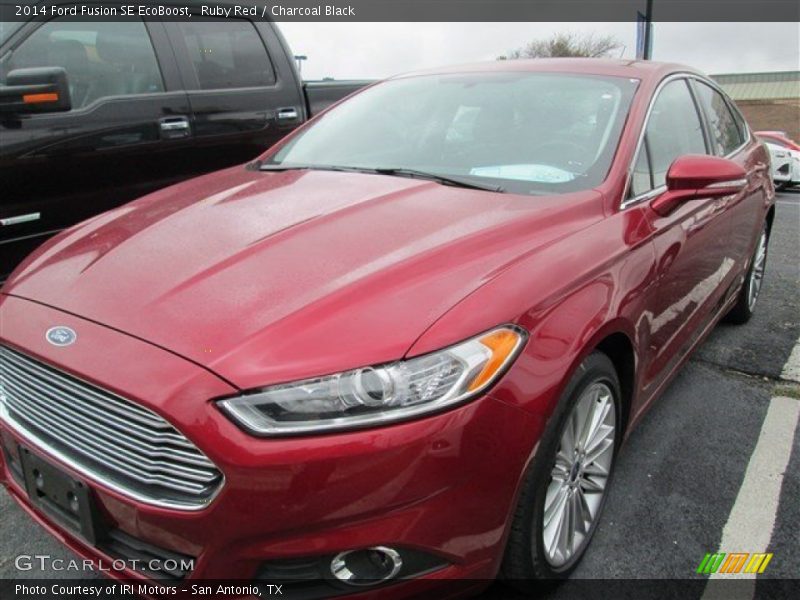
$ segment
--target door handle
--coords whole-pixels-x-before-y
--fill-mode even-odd
[[[182,116],[178,116],[174,117],[166,117],[159,120],[159,126],[162,138],[167,139],[174,139],[186,137],[190,135],[190,123],[188,117]]]
[[[0,218],[0,226],[7,226],[29,222],[35,221],[41,219],[41,213],[37,212],[38,213],[32,213],[10,217],[4,218]]]
[[[277,110],[277,120],[293,120],[298,118],[299,114],[296,108],[292,107],[285,108],[281,108]]]

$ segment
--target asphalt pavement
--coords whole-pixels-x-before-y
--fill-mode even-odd
[[[621,597],[709,597],[705,577],[694,573],[706,552],[756,552],[759,548],[720,548],[738,498],[773,398],[781,395],[800,403],[800,387],[786,376],[785,366],[800,336],[800,190],[779,194],[765,280],[755,317],[745,326],[719,325],[648,413],[622,449],[602,520],[587,553],[570,582],[554,589],[541,589],[541,595],[557,599],[576,597]],[[754,588],[725,587],[721,598],[792,597],[800,571],[800,437],[792,430],[788,465],[779,478],[771,531],[760,530],[774,557]],[[54,558],[72,558],[72,554],[35,524],[4,492],[0,492],[0,578],[63,578],[70,573],[37,570],[19,572],[14,565],[18,554],[48,554]],[[524,597],[497,583],[481,596],[484,600],[515,599]],[[649,584],[652,594],[642,594],[645,588],[632,586],[632,580]],[[670,580],[689,582],[690,586],[670,587]],[[790,584],[782,588],[769,585],[774,582]],[[771,512],[765,499],[764,514]]]

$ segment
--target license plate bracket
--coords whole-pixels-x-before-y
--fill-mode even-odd
[[[74,532],[92,545],[96,545],[100,531],[98,513],[90,489],[84,482],[70,476],[48,461],[20,444],[19,451],[26,489],[31,503],[59,524]]]

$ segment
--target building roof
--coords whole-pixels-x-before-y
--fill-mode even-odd
[[[768,72],[712,75],[711,77],[728,93],[733,100],[767,100],[800,99],[800,71],[783,71],[781,72]]]

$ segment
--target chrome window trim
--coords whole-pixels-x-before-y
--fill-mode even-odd
[[[0,226],[9,226],[13,225],[26,223],[39,220],[41,217],[41,212],[33,212],[35,213],[30,213],[13,216],[4,218],[0,218]]]
[[[632,198],[623,201],[620,206],[620,209],[624,210],[630,206],[654,199],[665,192],[667,191],[666,185],[663,184],[659,186]]]
[[[708,185],[701,189],[706,190],[710,190],[722,188],[735,187],[744,187],[748,184],[748,180],[745,177],[740,179],[721,181]]]
[[[666,185],[662,185],[631,198],[626,198],[629,192],[636,163],[643,144],[644,138],[655,102],[661,92],[666,85],[673,81],[681,79],[688,81],[692,79],[708,85],[713,89],[721,94],[729,110],[740,112],[717,83],[708,78],[692,72],[676,72],[662,79],[659,83],[650,99],[642,128],[639,133],[638,141],[627,171],[625,184],[619,209],[624,210],[630,207],[654,198],[666,191]],[[746,134],[744,142],[722,158],[730,158],[737,154],[750,143],[752,136],[749,125],[742,115],[742,120],[746,126]],[[697,108],[702,112],[698,116],[702,123],[704,130],[707,126],[707,120],[701,106]]]
[[[135,489],[115,481],[89,468],[78,460],[63,452],[24,425],[11,414],[4,401],[0,397],[0,422],[33,446],[34,450],[42,451],[51,458],[63,463],[89,481],[111,490],[123,496],[151,506],[186,512],[194,512],[206,509],[218,496],[227,484],[224,472],[212,462],[220,474],[220,480],[212,494],[195,502],[183,502],[165,498],[157,498],[139,492]],[[15,349],[14,352],[38,364],[44,365],[92,388],[100,389],[105,393],[143,410],[154,414],[174,429],[205,456],[197,446],[170,422],[151,410],[140,406],[135,402],[105,389],[85,381],[81,378],[64,372],[51,364],[43,362]]]

